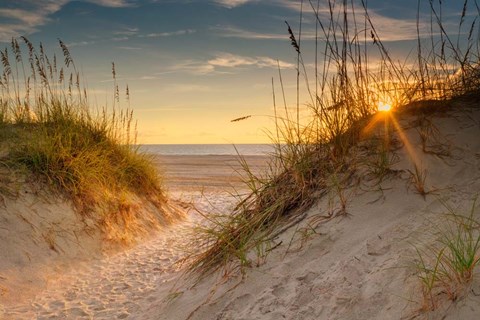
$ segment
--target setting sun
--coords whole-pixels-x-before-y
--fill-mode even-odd
[[[392,107],[391,104],[383,102],[379,102],[378,105],[378,111],[381,112],[387,112],[391,111]]]

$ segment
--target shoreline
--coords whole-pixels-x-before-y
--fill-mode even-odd
[[[176,192],[181,191],[189,192],[202,190],[207,191],[230,191],[233,189],[242,189],[246,188],[242,181],[241,174],[243,170],[236,155],[152,155],[152,159],[162,173],[165,185],[168,190]],[[243,157],[254,174],[260,174],[268,169],[268,161],[270,157],[266,155],[252,155]]]

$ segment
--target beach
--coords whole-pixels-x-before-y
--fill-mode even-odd
[[[57,267],[42,269],[30,281],[29,294],[24,296],[19,292],[15,292],[16,296],[3,301],[0,308],[0,319],[142,319],[141,312],[153,302],[168,296],[173,285],[181,275],[181,266],[176,264],[183,256],[182,247],[189,244],[193,225],[201,219],[196,210],[207,212],[227,212],[235,202],[235,190],[241,193],[247,191],[236,171],[240,169],[236,156],[230,155],[175,155],[163,156],[155,155],[155,161],[167,182],[168,194],[175,201],[183,202],[186,215],[184,220],[161,230],[149,240],[127,250],[111,255],[96,257],[90,256],[61,268],[56,260]],[[264,156],[245,156],[253,172],[260,173],[266,169],[268,158]],[[19,269],[11,271],[19,281],[22,277]]]
[[[203,189],[210,191],[220,190],[227,191],[237,188],[245,188],[241,178],[245,176],[237,155],[155,155],[154,160],[159,167],[167,187],[171,191],[175,192],[198,191]],[[254,174],[260,174],[267,171],[268,167],[267,162],[269,157],[265,155],[250,155],[243,156]]]
[[[476,278],[465,290],[459,303],[449,302],[446,296],[440,295],[438,308],[424,314],[424,299],[416,265],[418,258],[416,250],[427,250],[435,238],[436,222],[442,220],[448,204],[461,214],[469,213],[480,188],[480,142],[478,138],[480,126],[478,109],[468,109],[446,116],[440,115],[433,118],[440,139],[447,142],[442,146],[450,151],[446,157],[424,153],[412,117],[397,120],[404,129],[401,134],[408,142],[395,151],[398,157],[388,178],[378,185],[372,183],[367,172],[358,171],[360,182],[343,190],[343,196],[348,199],[346,213],[334,218],[333,212],[338,212],[340,196],[332,191],[319,199],[300,223],[276,235],[266,256],[258,261],[253,252],[250,258],[256,262],[242,274],[218,272],[197,282],[195,276],[187,276],[179,262],[192,247],[195,224],[205,223],[203,214],[214,213],[228,214],[238,199],[235,195],[249,192],[235,173],[240,168],[234,155],[155,156],[155,161],[162,170],[169,196],[183,204],[186,219],[163,228],[149,240],[117,253],[80,262],[56,273],[48,270],[43,274],[44,280],[31,299],[18,299],[2,306],[3,319],[199,319],[365,319],[474,319],[478,314],[480,283]],[[411,185],[412,153],[428,171],[426,183],[427,194],[423,196]],[[266,169],[267,156],[246,156],[252,171],[260,173]],[[479,208],[473,207],[476,218]]]
[[[331,0],[326,1],[192,0],[174,1],[96,0],[28,1],[0,1],[0,137],[0,320],[454,320],[480,320],[480,7],[476,1],[417,1],[416,6],[397,1]]]

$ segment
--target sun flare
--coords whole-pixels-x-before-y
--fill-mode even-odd
[[[378,111],[381,112],[387,112],[391,111],[392,107],[391,104],[380,101],[378,104]]]

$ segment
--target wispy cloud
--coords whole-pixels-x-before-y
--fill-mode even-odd
[[[129,40],[129,37],[114,37],[110,40],[115,41],[125,41]]]
[[[215,72],[215,66],[207,64],[201,61],[191,60],[184,60],[186,61],[179,62],[169,67],[168,71],[157,73],[160,74],[167,74],[171,73],[182,72],[194,75],[204,75]]]
[[[398,19],[381,15],[374,11],[372,11],[369,13],[373,24],[378,33],[381,40],[384,41],[393,41],[412,40],[417,39],[417,23],[415,19]],[[429,23],[420,21],[419,26],[420,36],[425,37],[430,35]]]
[[[212,28],[210,29],[220,37],[230,37],[248,39],[272,39],[283,40],[288,39],[288,35],[284,34],[262,33],[254,31],[250,31],[235,27],[227,26],[221,26]]]
[[[330,9],[327,3],[321,2],[316,6],[317,1],[304,1],[302,6],[300,1],[284,0],[215,0],[216,3],[225,7],[234,8],[247,3],[259,3],[284,8],[296,12],[304,11],[304,24],[302,32],[302,39],[307,40],[315,39],[315,31],[313,25],[315,20],[314,11],[318,14],[320,20],[325,22],[330,20]],[[374,8],[368,8],[368,13],[382,41],[401,41],[417,39],[417,22],[415,18],[396,18],[384,15],[379,11]],[[251,31],[229,26],[225,27],[223,26],[212,29],[220,36],[225,37],[234,37],[248,39],[269,39],[274,40],[281,39],[285,39],[285,34],[271,33],[264,33],[256,31]],[[430,36],[430,18],[429,16],[420,22],[419,29],[421,38]],[[354,8],[357,15],[357,21],[362,25],[357,26],[359,30],[363,28],[363,18],[358,21],[358,18],[364,16],[364,8],[357,3]],[[342,7],[338,5],[333,7],[333,17],[342,17]],[[349,21],[353,23],[353,17],[350,13]],[[313,10],[311,3],[316,7]],[[353,11],[349,6],[349,12]],[[308,24],[306,20],[310,20]]]
[[[45,23],[46,19],[44,15],[29,11],[21,9],[0,9],[0,16],[11,19],[16,20],[24,24],[29,26],[33,26]]]
[[[270,57],[261,56],[259,57],[249,57],[227,53],[219,53],[215,58],[208,61],[208,65],[215,67],[228,68],[233,68],[249,66],[253,66],[261,68],[277,68],[278,64],[279,64],[281,68],[295,68],[294,64],[282,61],[278,61]]]
[[[256,2],[259,0],[215,0],[216,3],[222,6],[229,8],[233,8],[250,2]]]
[[[21,35],[27,35],[38,31],[38,28],[46,24],[51,21],[50,16],[60,10],[65,5],[74,0],[38,0],[36,1],[28,1],[28,10],[18,5],[18,7],[12,6],[6,7],[0,3],[0,42],[6,42],[10,41],[12,37],[17,37]],[[86,1],[101,6],[118,8],[134,6],[133,2],[126,0],[84,0]],[[1,22],[7,20],[7,23]]]
[[[160,77],[152,76],[146,75],[148,76],[142,76],[138,79],[143,80],[158,80],[159,78]]]
[[[124,36],[131,36],[135,35],[139,32],[139,28],[133,27],[124,27],[123,30],[117,31],[114,32],[115,35]]]
[[[37,30],[33,27],[27,26],[19,24],[7,24],[4,23],[0,24],[0,42],[9,42],[13,36],[14,37],[15,37],[22,34],[30,34],[36,31]]]
[[[417,39],[417,23],[416,19],[395,18],[383,15],[373,8],[368,8],[368,14],[382,41],[400,41]],[[317,12],[318,16],[321,21],[330,21],[330,10],[326,3],[321,3],[314,11],[309,2],[304,3],[303,8],[300,4],[300,2],[287,0],[275,0],[270,3],[295,11],[303,10],[305,18],[309,16],[315,17],[315,12]],[[364,7],[355,4],[355,9],[357,20],[359,30],[364,29]],[[419,29],[421,37],[429,36],[429,21],[420,21]],[[341,6],[337,5],[333,10],[333,17],[341,17],[343,10]],[[302,32],[302,38],[312,38],[314,31],[309,31],[307,26]],[[354,21],[351,8],[349,8],[349,21],[352,25]],[[367,33],[369,34],[370,28]],[[359,21],[359,17],[362,17]]]
[[[164,37],[168,37],[177,36],[193,34],[197,31],[193,29],[186,29],[184,30],[180,30],[169,32],[151,33],[138,35],[138,37],[145,38]]]
[[[97,41],[80,41],[76,42],[72,42],[65,44],[69,47],[83,46],[92,45],[97,43]]]
[[[252,57],[237,55],[229,53],[218,53],[212,58],[205,61],[197,60],[188,60],[177,63],[169,68],[167,71],[156,73],[159,75],[179,72],[188,73],[194,75],[223,74],[231,74],[238,68],[245,68],[249,67],[262,68],[277,68],[279,64],[281,68],[285,69],[290,68],[295,68],[294,64],[279,60],[278,64],[276,59],[264,56]]]
[[[192,29],[179,30],[175,31],[167,32],[149,33],[145,34],[139,34],[139,28],[127,28],[126,30],[120,31],[116,31],[113,33],[115,36],[111,38],[103,41],[116,41],[116,42],[129,40],[133,38],[152,38],[171,37],[187,35],[192,34],[196,32],[196,30]],[[127,47],[123,47],[124,49]]]
[[[32,5],[31,10],[27,10],[18,8],[0,8],[0,21],[5,20],[10,21],[7,23],[0,23],[0,41],[10,41],[12,37],[18,36],[24,34],[29,34],[37,31],[37,27],[45,24],[50,21],[49,16],[59,10],[67,1],[57,1],[56,3],[49,1],[39,1]],[[46,2],[43,6],[41,2]]]
[[[127,50],[142,50],[142,48],[140,47],[124,46],[121,46],[117,47],[118,49]]]
[[[111,7],[121,8],[122,7],[130,7],[135,5],[135,3],[131,1],[125,0],[85,0],[88,2],[93,3],[100,6]]]
[[[197,31],[192,29],[180,30],[170,32],[156,33],[142,34],[138,34],[138,28],[129,28],[123,31],[117,31],[113,32],[114,37],[103,39],[96,39],[94,42],[93,40],[72,42],[66,45],[70,47],[79,46],[93,45],[99,43],[110,41],[118,42],[127,41],[133,38],[147,38],[166,37],[170,37],[186,35],[195,33]],[[116,48],[127,50],[137,50],[142,49],[138,47],[126,46],[120,46]],[[1,31],[1,24],[0,26],[0,33]]]

